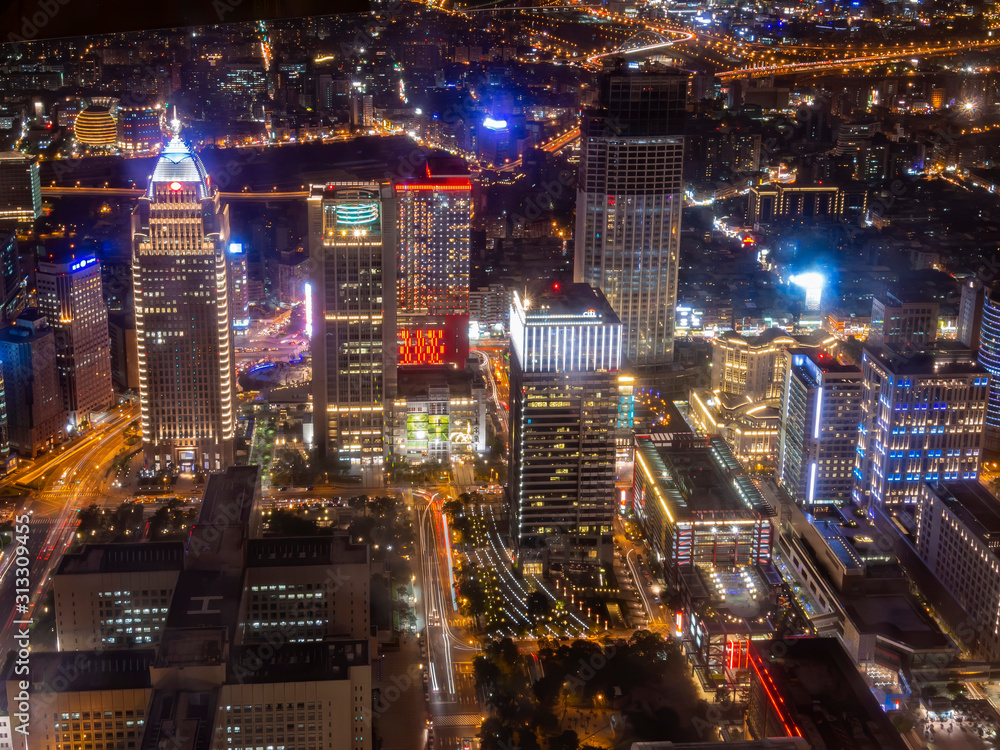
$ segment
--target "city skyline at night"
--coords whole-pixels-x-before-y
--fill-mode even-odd
[[[1000,12],[991,4],[805,0],[792,4],[610,0],[594,3],[379,0],[354,11],[310,1],[132,8],[25,0],[12,12],[0,53],[0,611],[0,750],[747,750],[1000,748],[1000,554],[1000,210]]]

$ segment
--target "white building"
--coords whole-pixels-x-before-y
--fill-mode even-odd
[[[967,631],[957,634],[960,639],[976,638],[975,644],[965,643],[978,651],[981,658],[991,661],[1000,660],[1000,504],[990,491],[975,480],[941,483],[924,483],[916,509],[917,531],[916,550],[930,570],[963,607],[970,621]]]
[[[782,487],[800,504],[831,503],[842,504],[850,500],[854,481],[854,467],[863,388],[861,370],[851,365],[842,365],[825,350],[796,349],[785,350],[785,375],[781,406],[782,410],[777,478]]]

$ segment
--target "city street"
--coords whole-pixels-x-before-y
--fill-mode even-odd
[[[32,465],[26,465],[0,482],[0,486],[25,485],[41,486],[24,503],[24,511],[32,517],[29,544],[32,560],[30,571],[32,602],[26,619],[38,620],[41,613],[36,609],[47,593],[51,575],[73,538],[77,524],[77,511],[93,503],[103,504],[108,497],[115,506],[123,500],[119,490],[111,486],[113,479],[110,475],[111,464],[124,446],[124,432],[138,416],[138,405],[118,407],[72,446],[59,449],[55,454]],[[0,653],[6,653],[13,645],[10,622],[13,618],[14,594],[14,577],[11,555],[5,555],[0,567],[0,617],[4,617],[7,625],[0,637]]]
[[[418,537],[417,554],[421,561],[416,583],[418,595],[418,632],[424,644],[422,655],[426,661],[426,690],[430,723],[427,728],[436,748],[461,748],[463,739],[476,737],[482,718],[478,706],[471,663],[479,649],[456,621],[459,614],[454,592],[450,548],[446,521],[441,510],[441,497],[424,489],[405,492],[417,515]]]

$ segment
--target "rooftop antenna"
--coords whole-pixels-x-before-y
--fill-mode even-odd
[[[176,104],[173,108],[173,117],[170,122],[170,128],[173,138],[179,138],[181,123],[177,116]]]

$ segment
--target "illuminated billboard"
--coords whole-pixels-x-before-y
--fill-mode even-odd
[[[437,316],[399,316],[397,330],[398,366],[436,366],[450,364],[463,366],[468,356],[468,316],[448,315]]]
[[[407,446],[409,450],[426,448],[429,442],[447,442],[449,438],[449,415],[430,415],[425,412],[412,412],[407,414]]]
[[[445,362],[444,328],[422,328],[404,329],[399,330],[399,365],[424,365],[441,364]]]

